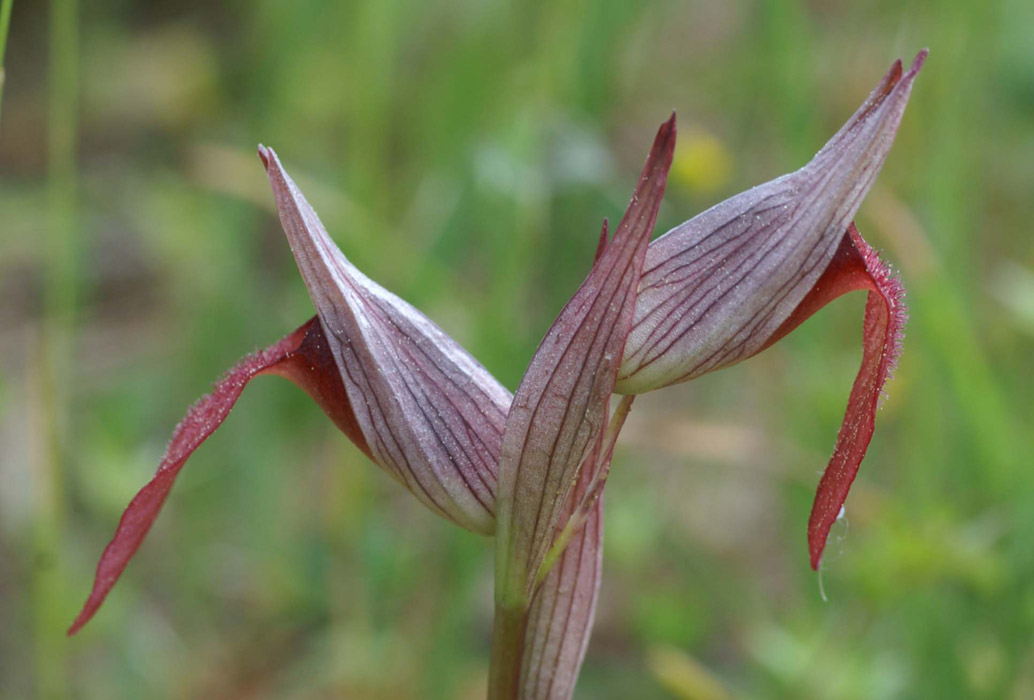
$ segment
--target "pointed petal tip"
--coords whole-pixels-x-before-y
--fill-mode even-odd
[[[903,72],[903,63],[901,59],[896,59],[880,83],[870,96],[853,121],[857,123],[877,109],[892,92],[901,89],[908,89],[911,83],[922,67],[930,50],[924,48],[914,58],[907,72]]]
[[[910,90],[911,85],[923,66],[929,53],[929,49],[925,48],[917,53],[909,67],[908,71],[904,73],[894,85],[895,88],[900,89]],[[901,64],[900,58],[897,63]]]
[[[609,219],[604,217],[600,235],[597,246],[594,258],[594,265],[603,254],[607,246],[609,239]]]
[[[670,117],[661,125],[658,135],[658,140],[666,139],[670,139],[673,141],[677,133],[677,121],[676,112],[673,110]]]
[[[258,155],[262,161],[264,168],[268,170],[270,164],[272,151],[266,147],[262,144],[258,144]]]
[[[903,63],[900,58],[895,60],[881,84],[882,89],[877,91],[885,96],[900,85],[909,83],[919,72],[923,66],[929,53],[929,48],[924,48],[916,54],[907,72],[903,72]]]
[[[78,617],[69,628],[66,632],[66,637],[73,637],[81,628],[83,624]],[[81,612],[80,617],[83,616]]]
[[[886,97],[900,81],[903,70],[903,65],[900,58],[894,61],[878,87],[869,98],[871,100],[878,100]]]
[[[106,596],[98,600],[91,599],[84,606],[66,632],[66,637],[70,638],[76,635],[93,617],[103,602]]]
[[[677,124],[676,113],[673,111],[670,117],[660,125],[646,162],[640,176],[641,180],[645,182],[651,178],[655,178],[655,185],[659,188],[659,192],[663,193],[667,182],[668,173],[674,156],[675,145],[677,137]]]
[[[675,140],[677,136],[677,123],[676,112],[673,110],[670,117],[663,122],[659,127],[650,154],[650,159],[659,154],[666,156],[673,154]],[[644,168],[644,176],[647,170]]]
[[[919,72],[923,66],[929,54],[929,48],[923,48],[914,58],[909,70],[909,75],[913,75],[913,76]]]

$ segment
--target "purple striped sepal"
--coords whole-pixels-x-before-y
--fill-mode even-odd
[[[808,531],[812,566],[817,568],[830,526],[835,520],[870,440],[878,396],[897,356],[904,319],[901,287],[850,225],[861,202],[870,189],[892,145],[916,77],[928,53],[923,50],[905,74],[898,60],[858,111],[804,168],[736,195],[669,231],[650,245],[642,275],[633,323],[615,391],[624,394],[643,393],[684,381],[747,359],[771,345],[819,308],[813,301],[821,297],[824,303],[852,289],[868,288],[876,294],[866,315],[863,362],[833,456],[820,485]],[[849,252],[855,264],[849,272],[840,264]]]

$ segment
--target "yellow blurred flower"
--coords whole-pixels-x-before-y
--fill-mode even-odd
[[[718,138],[708,131],[699,127],[691,127],[685,131],[676,147],[671,174],[671,181],[691,192],[707,194],[717,191],[729,181],[732,168],[732,159],[729,152]]]

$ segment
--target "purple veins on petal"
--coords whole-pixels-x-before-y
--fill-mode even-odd
[[[280,164],[273,150],[262,147],[258,151],[265,165],[288,241],[314,304],[371,457],[435,512],[472,531],[491,535],[495,527],[496,463],[511,396],[473,357],[418,310],[366,277],[347,260],[327,234],[317,215]]]
[[[92,592],[68,633],[73,634],[94,615],[149,531],[186,460],[223,422],[248,382],[260,374],[279,374],[301,386],[362,451],[408,487],[434,510],[469,529],[488,534],[494,530],[495,471],[511,394],[454,341],[411,306],[376,285],[348,263],[327,236],[314,212],[285,173],[271,150],[260,148],[292,248],[320,314],[275,345],[245,358],[216,384],[214,391],[194,405],[177,428],[154,478],[132,499],[99,562]]]
[[[675,228],[651,244],[644,267],[633,327],[630,334],[616,389],[621,394],[641,393],[687,380],[746,359],[761,350],[822,275],[836,251],[843,234],[887,156],[909,98],[912,85],[927,55],[922,51],[905,74],[897,61],[862,106],[804,168],[730,198]]]
[[[601,494],[592,505],[585,522],[573,537],[552,569],[536,590],[529,613],[520,684],[523,697],[547,700],[564,700],[571,697],[588,644],[594,620],[602,571],[603,499]],[[593,484],[593,471],[586,469],[580,476],[561,518],[562,522],[573,515],[576,505],[582,501]]]
[[[499,468],[497,554],[497,602],[518,606],[529,600],[537,570],[551,544],[555,525],[578,475],[579,468],[602,429],[631,321],[641,269],[664,189],[675,140],[675,115],[660,128],[626,213],[585,281],[561,312],[539,346],[514,397],[504,435]]]
[[[564,530],[573,525],[577,527],[560,556],[535,590],[529,612],[520,680],[521,696],[546,700],[568,700],[572,695],[592,631],[602,573],[603,524],[603,492],[618,433],[634,397],[625,397],[606,431],[600,433],[581,470],[556,527],[553,538],[555,548],[564,537]]]

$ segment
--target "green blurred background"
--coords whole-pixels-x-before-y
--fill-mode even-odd
[[[375,279],[420,307],[465,345],[512,390],[551,320],[588,270],[602,217],[620,217],[657,124],[677,109],[681,141],[658,229],[664,231],[724,197],[802,165],[857,107],[894,59],[931,47],[891,157],[858,217],[860,229],[903,273],[911,311],[905,351],[866,460],[824,560],[825,603],[806,560],[805,527],[813,491],[834,440],[859,359],[863,294],[837,301],[776,347],[739,367],[639,399],[620,444],[608,492],[605,569],[598,619],[577,696],[583,698],[1034,698],[1034,477],[1031,472],[1034,341],[1034,5],[1029,0],[859,3],[844,0],[692,2],[361,0],[350,2],[15,1],[8,47],[0,133],[0,696],[15,698],[482,698],[491,626],[491,544],[439,520],[364,459],[298,389],[274,377],[255,381],[225,425],[191,460],[150,537],[94,622],[69,641],[62,635],[89,590],[96,560],[129,499],[150,476],[179,417],[225,367],[304,322],[312,308],[274,214],[255,144],[274,146],[348,256]]]

